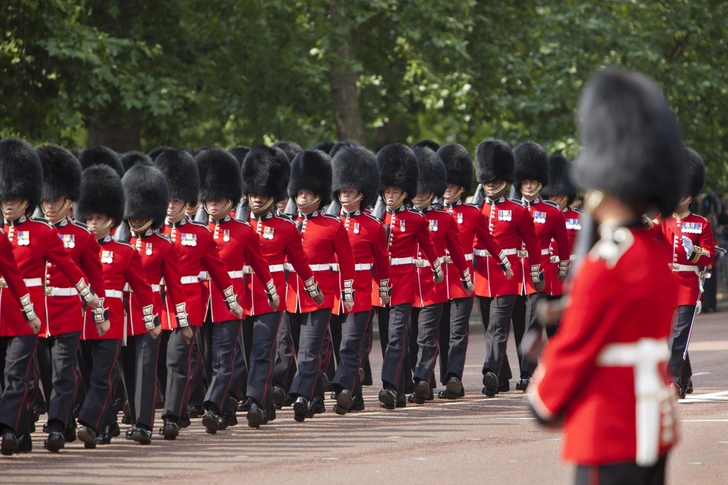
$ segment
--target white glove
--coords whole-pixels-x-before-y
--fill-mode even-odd
[[[694,245],[692,241],[687,237],[686,236],[682,236],[681,241],[686,254],[686,257],[689,259],[694,252]]]

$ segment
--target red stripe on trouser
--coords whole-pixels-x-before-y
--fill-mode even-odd
[[[97,420],[95,424],[94,429],[97,431],[104,416],[110,399],[113,394],[114,390],[114,385],[112,381],[111,377],[116,366],[119,352],[120,348],[120,342],[117,342],[115,355],[107,377],[107,381],[109,384],[109,391],[108,391]]]
[[[185,395],[189,392],[190,384],[189,373],[190,375],[191,358],[194,347],[196,343],[196,336],[197,332],[193,330],[193,337],[189,345],[189,350],[187,356],[187,372],[185,378],[185,383],[181,397],[180,406],[177,415],[177,419],[182,417],[183,410],[186,403]]]
[[[271,349],[269,353],[269,361],[270,365],[263,392],[262,399],[263,402],[258,404],[263,405],[266,399],[267,393],[270,385],[270,381],[273,371],[273,354],[275,350],[276,346],[276,339],[277,333],[280,327],[281,318],[283,314],[282,310],[279,314],[279,318],[278,323],[276,329],[276,335],[272,340]]]
[[[315,356],[320,359],[321,349],[323,345],[325,340],[326,332],[328,330],[328,326],[330,322],[331,314],[329,314],[329,318],[327,321],[326,328],[322,335],[320,342],[318,351]],[[311,398],[314,398],[314,391],[319,378],[321,375],[321,360],[319,366],[318,372],[315,379],[314,379],[310,394]]]
[[[219,403],[219,408],[221,413],[223,408],[225,399],[228,395],[233,379],[235,367],[235,360],[234,362],[235,355],[235,351],[239,341],[240,335],[242,328],[242,321],[238,326],[238,331],[234,340],[235,343],[232,350],[230,354],[231,367],[230,374],[230,378],[226,387],[225,391],[223,395],[223,402]]]
[[[38,341],[36,336],[34,347],[26,371],[23,381],[25,391],[19,407],[15,425],[14,429],[16,432],[19,427],[21,418],[23,411],[26,406],[26,396],[28,396],[28,375],[32,366],[34,370],[34,356],[37,346]]]

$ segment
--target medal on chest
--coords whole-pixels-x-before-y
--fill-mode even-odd
[[[511,221],[512,219],[512,211],[510,210],[498,210],[498,220],[501,221]]]
[[[182,233],[181,236],[181,241],[180,241],[182,246],[196,246],[196,234]]]
[[[566,229],[569,230],[580,230],[581,228],[580,219],[575,219],[567,218],[566,221]]]
[[[546,212],[538,211],[534,211],[533,214],[533,218],[535,223],[545,224],[546,220]]]
[[[399,223],[400,231],[402,233],[406,232],[406,225],[404,220],[402,218]]]
[[[354,235],[355,234],[359,234],[360,232],[360,225],[358,223],[354,223],[353,228]]]
[[[223,233],[223,241],[227,243],[228,242],[230,241],[230,230],[225,229]]]
[[[103,250],[102,252],[100,261],[104,264],[111,264],[113,261],[113,251],[111,251]]]
[[[61,237],[65,249],[74,248],[75,246],[75,236],[72,234],[62,234]]]
[[[463,213],[461,212],[460,211],[457,215],[457,223],[459,224],[463,224]]]
[[[153,248],[152,243],[146,243],[145,246],[145,253],[147,256],[151,256],[153,251]]]
[[[437,232],[438,230],[438,221],[436,220],[430,220],[429,223],[429,231],[433,232]]]
[[[703,225],[702,223],[683,222],[682,225],[682,233],[695,234],[701,234]]]
[[[265,228],[264,226],[263,237],[264,239],[273,240],[274,236],[274,229],[275,228],[266,226]]]
[[[30,242],[30,235],[29,231],[18,231],[17,236],[17,242],[18,246],[29,246]]]

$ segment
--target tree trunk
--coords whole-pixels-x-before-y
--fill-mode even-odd
[[[337,58],[331,65],[330,83],[332,95],[333,110],[338,138],[342,140],[355,140],[365,145],[364,126],[358,99],[357,83],[358,73],[352,71],[351,67],[356,58],[352,43],[351,28],[347,20],[340,13],[338,0],[333,0],[331,4],[332,25],[346,25],[345,32],[338,41],[342,47],[336,49]]]
[[[138,114],[134,111],[126,111],[118,115],[110,114],[103,116],[94,116],[90,121],[88,131],[88,147],[103,145],[119,153],[123,153],[132,150],[140,150],[141,146],[141,132]]]

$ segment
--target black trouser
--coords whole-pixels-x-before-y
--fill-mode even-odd
[[[415,362],[413,375],[415,382],[421,381],[425,381],[433,387],[435,386],[434,370],[437,362],[438,348],[437,338],[439,321],[441,317],[443,304],[439,303],[420,308],[413,308],[411,316],[412,324],[417,327],[417,332],[416,336],[410,333],[410,342],[416,342],[417,347],[413,350],[411,345],[410,347],[417,359],[410,359],[410,362]]]
[[[49,426],[60,426],[59,430],[65,430],[72,417],[73,404],[77,385],[77,375],[76,371],[77,353],[81,331],[46,338],[51,357],[53,388],[48,405],[48,420]]]
[[[41,403],[41,398],[45,399],[47,405],[49,402],[53,391],[52,360],[48,340],[44,338],[39,338],[36,348],[35,355],[35,370],[30,381],[30,385],[35,402]]]
[[[87,341],[83,340],[79,344],[77,352],[77,367],[79,371],[79,383],[75,398],[75,403],[83,403],[90,388],[90,383],[92,368],[92,353]]]
[[[477,297],[482,321],[485,329],[486,358],[483,367],[483,376],[488,372],[493,372],[498,376],[499,382],[507,382],[512,376],[511,370],[506,351],[511,315],[516,295],[505,295],[497,297]]]
[[[674,321],[670,339],[670,346],[671,352],[669,364],[670,371],[674,381],[679,387],[684,387],[692,375],[692,371],[690,362],[689,355],[686,351],[688,344],[688,340],[693,322],[696,307],[691,305],[683,305],[678,307],[677,311],[677,315]],[[685,355],[685,359],[683,361],[683,355]]]
[[[367,311],[345,315],[346,319],[341,323],[341,345],[339,353],[340,357],[339,365],[332,383],[337,390],[348,389],[354,395],[360,395],[362,391],[361,383],[358,372],[367,356],[369,345],[368,330],[372,313]]]
[[[273,407],[271,395],[272,377],[276,340],[283,312],[280,312],[272,312],[254,316],[248,320],[252,320],[253,332],[251,355],[249,361],[247,395],[266,410]]]
[[[147,332],[128,338],[127,346],[122,348],[122,360],[124,367],[124,378],[129,399],[132,422],[145,427],[151,430],[153,425],[155,411],[157,383],[156,374],[160,340],[154,338]]]
[[[340,352],[342,346],[343,336],[343,324],[348,318],[348,314],[342,314],[336,315],[332,314],[329,327],[331,339],[333,355],[334,357],[336,366],[339,366],[341,361]],[[330,363],[329,368],[329,373],[332,367]],[[334,375],[334,372],[329,375]]]
[[[191,382],[187,399],[188,403],[197,407],[202,407],[205,395],[211,379],[212,369],[212,332],[213,324],[210,318],[209,310],[203,324],[199,329],[197,333],[196,340],[197,344],[193,350],[190,366],[191,370]]]
[[[389,326],[390,314],[391,306],[385,307],[374,307],[374,311],[376,312],[378,321],[378,325],[380,344],[383,356],[385,355],[389,340]]]
[[[382,370],[382,380],[384,386],[392,385],[397,390],[398,394],[403,394],[405,386],[404,362],[406,356],[407,334],[407,326],[410,316],[412,304],[406,303],[389,307],[388,330],[388,340],[384,354]],[[380,320],[380,330],[383,324]]]
[[[513,308],[511,317],[513,325],[514,337],[519,363],[521,378],[530,378],[536,368],[537,362],[531,359],[524,358],[522,351],[521,344],[523,337],[526,332],[542,332],[542,327],[537,317],[536,311],[536,307],[539,301],[545,298],[545,293],[536,293],[529,295],[517,295]]]
[[[552,325],[545,326],[546,334],[549,339],[556,335],[560,324],[560,320]],[[562,299],[564,295],[547,295],[546,297],[547,301],[552,302],[558,301]]]
[[[474,301],[473,297],[465,297],[451,300],[443,304],[443,311],[440,319],[439,338],[440,362],[440,381],[444,385],[450,377],[456,377],[462,381],[469,339],[469,323]]]
[[[108,409],[112,407],[114,388],[119,378],[118,360],[121,346],[121,340],[89,340],[84,343],[91,353],[91,371],[88,391],[79,415],[79,422],[99,432],[106,423],[105,418],[108,414]]]
[[[663,455],[655,465],[648,467],[642,467],[633,462],[594,466],[579,465],[576,469],[575,480],[575,485],[661,485],[665,483],[665,473],[667,457]]]
[[[247,373],[248,375],[244,336],[244,330],[246,326],[246,320],[243,320],[243,324],[234,353],[234,368],[232,384],[229,393],[232,400],[237,402],[238,400],[243,399],[247,391]]]
[[[19,435],[30,433],[31,425],[31,419],[28,410],[30,396],[29,379],[32,372],[33,358],[38,339],[37,335],[26,335],[13,337],[0,337],[0,341],[5,350],[4,375],[4,389],[0,399],[0,425],[11,428]]]
[[[194,333],[191,343],[187,344],[182,336],[179,328],[169,331],[162,332],[168,334],[166,352],[166,374],[165,403],[162,418],[178,419],[186,415],[187,396],[189,387],[193,351],[195,347],[198,327],[190,327]]]
[[[296,327],[300,328],[300,337],[297,355],[297,371],[290,389],[291,394],[309,399],[316,397],[323,397],[324,390],[321,375],[322,366],[321,358],[323,353],[324,337],[327,330],[332,309],[328,308],[306,313],[289,313],[289,320],[292,328]]]
[[[205,410],[212,410],[216,412],[227,412],[231,410],[231,403],[227,396],[232,388],[233,380],[235,355],[242,324],[240,320],[230,320],[213,324],[212,335],[212,365],[211,380],[204,399]]]
[[[166,399],[167,379],[167,367],[168,341],[172,331],[163,330],[158,338],[160,342],[159,354],[157,366],[157,374],[158,390],[162,395],[162,399]]]
[[[281,387],[287,392],[289,391],[294,377],[296,373],[296,365],[295,356],[297,351],[300,329],[297,325],[294,333],[291,327],[288,312],[283,312],[279,329],[276,340],[276,354],[273,375],[273,379],[274,385]]]
[[[339,349],[334,347],[334,337],[331,331],[332,323],[337,326],[339,334],[341,331],[341,325],[339,321],[339,315],[335,315],[331,314],[329,321],[329,324],[324,335],[324,342],[322,346],[321,361],[321,368],[323,373],[325,373],[328,379],[332,380],[335,375]],[[340,346],[340,335],[339,335],[339,344]]]

